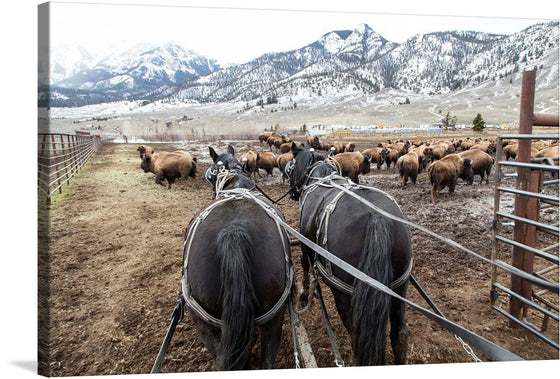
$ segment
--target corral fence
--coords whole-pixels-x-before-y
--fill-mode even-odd
[[[546,140],[559,141],[558,128],[552,134],[532,134],[532,126],[553,127],[559,128],[559,115],[533,113],[536,71],[527,71],[523,73],[521,97],[519,134],[498,136],[496,146],[494,217],[493,227],[494,237],[492,260],[496,261],[500,255],[500,247],[507,246],[511,247],[511,265],[535,277],[546,281],[558,287],[559,243],[558,208],[559,204],[558,189],[559,178],[558,156],[546,158],[531,158],[531,141]],[[559,321],[559,302],[558,293],[542,287],[535,290],[536,282],[524,279],[514,274],[509,274],[510,286],[499,283],[500,278],[497,265],[493,265],[491,276],[492,283],[491,294],[492,308],[509,319],[510,327],[520,326],[531,332],[550,345],[558,349],[558,341],[550,338],[544,334],[548,327],[549,320]],[[503,160],[503,139],[512,139],[518,141],[518,154],[515,161]],[[513,214],[500,209],[508,196],[514,195],[514,205]],[[509,312],[499,306],[497,301],[502,293],[509,297]],[[556,215],[552,221],[543,215],[550,210]],[[540,327],[531,323],[531,319],[542,320]],[[508,179],[510,184],[514,178],[515,183],[508,187]],[[505,167],[516,168],[506,172]],[[547,186],[557,186],[547,191]]]
[[[64,184],[68,184],[70,180],[87,161],[96,150],[101,143],[101,137],[98,135],[92,135],[87,132],[75,131],[76,134],[42,133],[38,133],[38,190],[47,197],[47,202],[50,202],[51,196],[57,192],[61,193]]]

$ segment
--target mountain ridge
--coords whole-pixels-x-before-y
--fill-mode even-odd
[[[531,25],[522,31],[510,35],[494,34],[472,31],[453,31],[416,34],[400,44],[389,41],[364,23],[351,30],[340,30],[328,32],[318,39],[298,49],[285,52],[263,54],[252,61],[223,68],[212,59],[201,56],[174,43],[156,47],[128,60],[114,55],[113,61],[107,60],[50,86],[41,86],[39,91],[43,101],[51,106],[80,105],[94,100],[87,98],[88,89],[99,102],[104,97],[153,101],[166,98],[176,101],[201,102],[251,101],[272,96],[296,97],[301,96],[320,97],[326,92],[345,91],[356,96],[370,95],[388,87],[421,94],[451,93],[465,87],[513,75],[538,62],[542,67],[550,66],[551,71],[558,67],[558,21]],[[70,91],[82,91],[78,97]]]

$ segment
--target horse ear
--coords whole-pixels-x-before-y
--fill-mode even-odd
[[[297,148],[296,144],[292,144],[291,146],[291,150],[294,155],[295,156],[297,149]]]
[[[218,156],[217,154],[212,147],[209,146],[209,152],[211,157],[214,162],[215,162]]]
[[[230,155],[235,155],[234,149],[232,145],[230,145],[232,144],[228,145],[228,150],[227,148],[228,153],[232,154]]]

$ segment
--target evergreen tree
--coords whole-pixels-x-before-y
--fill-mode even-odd
[[[482,117],[480,113],[478,113],[475,118],[474,118],[472,123],[473,125],[473,131],[480,132],[481,132],[485,129],[486,125],[486,124]]]
[[[457,116],[453,116],[451,117],[449,112],[448,111],[446,115],[441,121],[445,126],[454,128],[456,124],[457,120]]]

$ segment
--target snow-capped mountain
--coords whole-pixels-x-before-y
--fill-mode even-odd
[[[88,91],[99,96],[109,95],[123,99],[137,98],[151,100],[167,98],[177,101],[217,102],[230,101],[248,101],[265,98],[272,95],[279,97],[320,97],[329,94],[344,93],[351,96],[371,95],[385,88],[389,88],[426,95],[452,92],[488,81],[514,77],[526,68],[546,69],[553,85],[558,86],[558,21],[533,26],[512,35],[500,35],[469,31],[436,32],[416,35],[401,44],[388,41],[367,25],[361,24],[353,30],[329,32],[316,41],[299,49],[286,52],[264,54],[253,61],[220,69],[213,60],[198,56],[173,44],[138,52],[131,51],[99,61],[93,68],[56,83],[59,87],[81,91],[80,96],[85,100]]]
[[[57,75],[57,67],[64,67],[61,61],[57,61],[58,56],[51,57],[51,91],[60,92],[70,97],[76,93],[88,97],[87,92],[103,97],[108,96],[120,98],[129,98],[165,86],[178,85],[205,75],[212,73],[220,68],[216,61],[202,56],[192,51],[187,50],[175,43],[168,43],[162,46],[148,45],[137,45],[128,50],[107,56],[88,67],[83,67],[75,65],[67,65],[72,68],[71,72],[60,72],[61,80]],[[91,58],[85,57],[85,62],[92,62]]]
[[[42,52],[39,61],[39,85],[45,85],[52,84],[77,74],[81,72],[92,68],[94,64],[98,61],[100,57],[96,56],[92,52],[88,51],[82,47],[76,46],[59,46]]]

